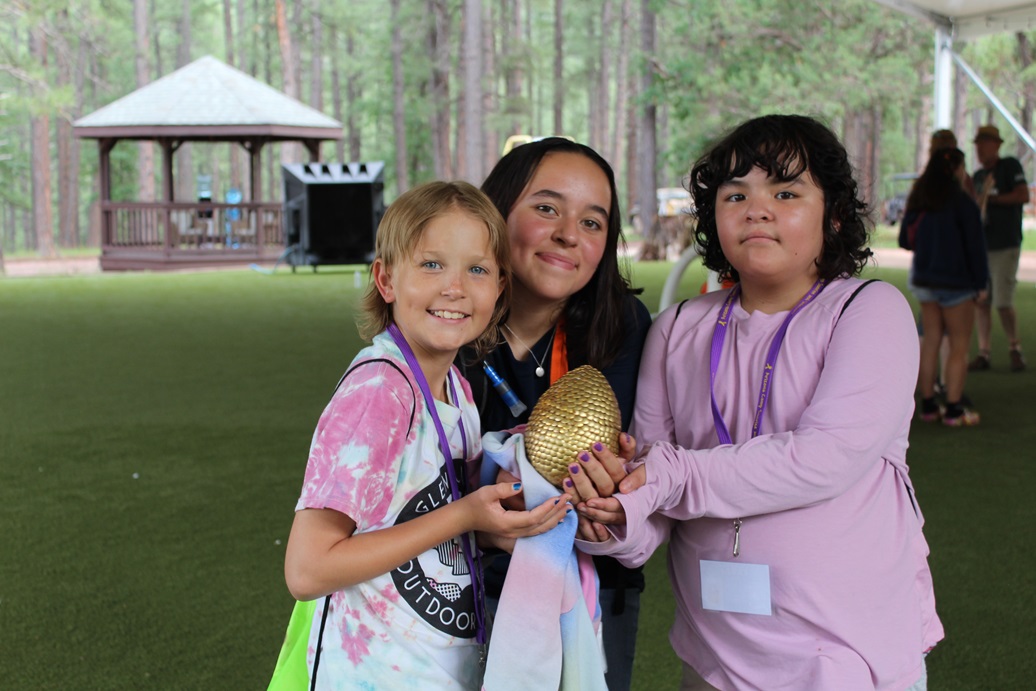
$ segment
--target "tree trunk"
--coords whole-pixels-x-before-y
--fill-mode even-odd
[[[920,104],[916,111],[914,135],[915,145],[914,170],[920,172],[928,161],[931,125],[930,116],[933,98],[931,91],[932,76],[930,66],[926,62],[918,67],[921,90]],[[959,132],[961,124],[957,119],[955,107],[953,129]],[[963,105],[964,99],[955,94],[954,101]]]
[[[266,169],[264,180],[266,187],[266,192],[260,199],[267,201],[280,199],[281,195],[279,191],[282,184],[281,177],[276,168],[275,159],[280,160],[281,153],[279,144],[272,144],[264,148],[265,154],[264,158]],[[263,61],[264,79],[268,85],[273,83],[273,69],[271,63],[273,49],[270,43],[270,38],[277,31],[263,31],[264,41]],[[283,7],[282,0],[278,0],[281,17],[283,17]],[[276,15],[274,19],[275,27],[278,22]]]
[[[258,75],[260,62],[260,33],[264,36],[268,35],[267,31],[262,30],[260,10],[260,0],[252,0],[252,12],[254,19],[254,30],[250,31],[251,41],[251,50],[248,63],[249,68],[248,73],[254,77]],[[242,4],[247,0],[239,0]],[[264,47],[269,47],[266,42]],[[264,54],[269,52],[265,50]]]
[[[160,32],[156,32],[152,38],[152,45],[154,56],[154,74],[160,75],[164,74],[161,45],[160,40]],[[149,16],[153,17],[157,16],[156,9],[156,4],[157,0],[150,0],[149,5]]]
[[[192,146],[190,142],[185,142],[179,148],[176,155],[176,165],[174,171],[176,178],[177,199],[183,201],[196,201],[198,196],[196,176],[194,168]],[[182,0],[182,9],[179,27],[180,41],[177,57],[177,68],[183,67],[191,61],[191,21],[190,0]]]
[[[223,28],[225,55],[226,63],[231,66],[236,66],[234,44],[234,32],[232,16],[233,15],[232,0],[222,0]]]
[[[133,0],[133,19],[135,39],[135,69],[136,87],[141,88],[152,81],[147,58],[149,43],[148,32],[149,20],[148,15],[147,0]],[[151,141],[142,140],[137,142],[138,150],[138,187],[137,198],[141,201],[155,201],[155,191],[154,148]]]
[[[275,13],[277,34],[282,66],[282,75],[284,82],[284,93],[292,98],[299,99],[298,83],[296,79],[298,68],[295,61],[296,56],[287,22],[284,0],[275,0]],[[300,158],[299,145],[294,142],[281,142],[280,147],[280,159],[283,164],[299,162]]]
[[[75,239],[77,245],[81,244],[83,240],[81,231],[80,212],[81,197],[80,182],[81,140],[70,135],[69,160],[68,165],[70,172],[68,183],[69,187],[61,192],[67,201],[69,209],[69,232]],[[77,57],[73,71],[74,101],[72,116],[73,121],[82,114],[84,101],[84,85],[87,68],[87,41],[78,40]]]
[[[53,216],[51,202],[50,117],[44,113],[38,113],[30,117],[31,139],[31,166],[33,225],[37,249],[40,255],[46,258],[53,258],[57,256],[53,234]],[[41,65],[45,67],[47,62],[47,48],[45,28],[37,25],[30,30],[30,54]],[[33,89],[35,98],[43,103],[47,97],[47,86],[39,83]]]
[[[312,31],[312,39],[310,43],[311,51],[311,82],[309,104],[316,110],[323,112],[323,57],[325,53],[323,41],[322,18],[319,13],[319,0],[311,0],[311,15],[310,20]]]
[[[564,43],[563,0],[555,0],[554,5],[555,22],[554,27],[554,59],[553,82],[553,122],[554,134],[564,134],[563,112],[564,108],[564,72],[563,68],[564,56]]]
[[[445,0],[427,0],[427,11],[430,18],[428,37],[428,55],[431,66],[431,83],[430,96],[432,105],[430,119],[433,154],[433,165],[435,176],[440,179],[450,179],[454,176],[450,144],[450,133],[451,125],[449,95],[449,72],[450,66],[449,43],[449,19]]]
[[[847,130],[844,140],[851,161],[855,170],[861,198],[868,205],[872,204],[873,170],[872,152],[873,148],[873,115],[869,109],[865,111],[854,111],[846,115],[847,125]]]
[[[481,61],[482,37],[481,0],[464,0],[464,10],[462,56],[462,69],[464,77],[464,115],[461,163],[462,167],[458,172],[462,178],[476,185],[480,184],[484,175],[482,167],[484,147],[482,133],[482,65]]]
[[[492,5],[490,5],[490,14],[482,18],[482,51],[483,59],[480,64],[481,76],[479,82],[481,86],[482,109],[479,130],[482,134],[482,160],[480,164],[479,182],[484,173],[491,169],[499,157],[501,149],[497,127],[486,128],[484,123],[493,121],[499,110],[496,86],[496,76],[498,72],[496,57],[498,53],[495,46],[495,34],[494,27],[500,24],[500,20],[492,16]]]
[[[608,159],[609,155],[607,143],[610,139],[609,133],[611,81],[611,58],[614,51],[614,46],[612,42],[612,35],[614,20],[614,9],[612,0],[603,0],[601,5],[600,46],[595,99],[593,116],[591,120],[595,131],[591,133],[591,146]]]
[[[345,122],[343,114],[343,98],[341,84],[341,67],[339,45],[340,36],[335,25],[329,26],[328,41],[330,57],[332,101],[332,116],[340,122]],[[345,141],[343,137],[335,141],[335,159],[339,162],[345,162]]]
[[[637,159],[638,195],[639,216],[643,242],[640,259],[665,259],[665,249],[662,245],[657,214],[657,194],[656,106],[650,100],[644,100],[638,115]],[[653,57],[655,53],[655,14],[651,9],[650,0],[641,0],[640,50],[643,64],[640,76],[642,98],[649,93],[653,85],[654,73]]]
[[[58,242],[61,247],[75,247],[78,243],[78,228],[75,223],[77,214],[76,177],[77,167],[72,166],[74,138],[72,132],[72,118],[70,112],[58,113],[55,127],[58,161]],[[72,86],[73,57],[67,39],[72,35],[69,26],[69,13],[66,8],[57,12],[59,24],[55,54],[57,66],[56,83],[61,90]]]
[[[529,45],[519,38],[524,36],[521,10],[518,0],[503,0],[502,21],[507,22],[511,27],[502,40],[502,48],[506,58],[506,111],[510,116],[507,130],[508,134],[518,134],[522,132],[523,114],[521,104],[524,80],[524,72],[518,49],[524,45],[527,49]]]
[[[234,41],[236,60],[234,64],[239,69],[244,71],[247,63],[246,54],[247,56],[245,37],[252,33],[248,31],[245,8],[246,6],[246,0],[234,0],[236,21],[235,41]]]
[[[292,57],[290,62],[293,72],[293,79],[296,86],[296,98],[300,101],[305,102],[303,91],[302,66],[302,41],[298,35],[302,30],[304,24],[303,20],[304,0],[292,0],[292,18],[290,27],[296,31],[296,35],[290,43],[290,48]]]
[[[619,44],[616,71],[615,123],[611,145],[607,146],[609,159],[613,166],[617,182],[626,182],[625,149],[627,138],[627,118],[629,94],[629,36],[633,33],[629,30],[631,19],[631,0],[623,0],[619,25]]]
[[[465,75],[465,64],[464,37],[467,21],[462,10],[460,18],[460,23],[457,40],[457,63],[456,67],[457,77],[460,84],[457,95],[457,100],[455,108],[456,118],[456,130],[454,134],[453,149],[453,159],[455,163],[456,179],[466,179],[467,163],[466,156],[464,151],[466,138],[468,116],[467,111],[467,97]]]
[[[348,27],[347,32],[347,47],[346,52],[348,57],[347,100],[348,121],[347,126],[350,161],[361,161],[361,132],[355,116],[358,101],[362,93],[362,87],[355,61],[357,54],[355,43],[355,33],[353,27]]]
[[[393,93],[393,122],[397,195],[409,190],[409,179],[407,161],[406,126],[404,95],[404,78],[402,60],[403,49],[400,22],[400,0],[391,0],[390,4],[391,20],[391,50]]]
[[[638,134],[639,124],[638,109],[632,96],[624,106],[626,114],[626,138],[627,148],[623,163],[626,173],[625,180],[627,184],[626,191],[626,206],[628,216],[637,202],[639,193],[638,176],[638,165],[639,157]],[[633,81],[633,74],[629,78]]]
[[[867,205],[873,209],[877,208],[879,191],[880,162],[881,150],[881,134],[883,127],[882,110],[880,104],[874,102],[871,107],[870,125],[871,129],[871,147],[869,159],[870,176],[867,181],[868,190]]]
[[[223,0],[224,37],[226,61],[228,65],[235,67],[239,64],[235,59],[235,47],[232,5],[232,0]],[[230,170],[230,186],[239,190],[243,190],[242,161],[242,156],[245,152],[237,144],[231,143],[228,149],[228,155]]]
[[[1033,59],[1033,48],[1029,42],[1028,35],[1022,32],[1017,32],[1016,37],[1018,48],[1018,53],[1021,66],[1020,74],[1022,75],[1022,103],[1019,115],[1019,121],[1023,129],[1027,132],[1031,132],[1032,127],[1034,104],[1036,100],[1036,83],[1029,74]],[[1027,146],[1020,138],[1017,142],[1016,157],[1021,158],[1026,154]]]

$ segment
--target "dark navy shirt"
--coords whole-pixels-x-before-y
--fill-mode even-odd
[[[527,422],[532,409],[550,384],[550,363],[554,329],[550,329],[532,348],[532,355],[521,362],[515,359],[508,344],[504,341],[485,359],[510,386],[528,408],[517,418],[489,383],[479,363],[472,364],[470,351],[462,350],[457,363],[471,384],[475,401],[479,409],[482,432],[506,430]],[[625,336],[619,355],[613,363],[601,370],[616,395],[622,418],[622,429],[627,430],[632,417],[635,400],[636,382],[642,349],[651,321],[650,313],[640,300],[630,294],[626,313]],[[610,557],[594,557],[602,588],[644,587],[642,569],[627,569]],[[509,556],[495,558],[486,572],[487,595],[499,597]],[[571,356],[568,365],[570,371],[587,363]],[[543,362],[544,377],[535,377],[537,362]]]

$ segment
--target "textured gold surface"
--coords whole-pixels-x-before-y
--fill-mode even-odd
[[[575,461],[578,453],[590,449],[593,443],[599,442],[618,452],[617,442],[621,427],[621,417],[616,397],[603,374],[590,365],[584,365],[563,375],[540,398],[530,415],[524,439],[527,456],[532,466],[557,488],[569,474],[568,466]]]

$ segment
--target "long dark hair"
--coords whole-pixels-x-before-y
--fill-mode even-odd
[[[517,146],[500,160],[486,178],[481,188],[497,207],[504,218],[508,217],[545,156],[556,153],[572,153],[584,156],[594,162],[606,175],[611,194],[606,241],[603,256],[587,285],[568,299],[563,312],[566,325],[566,342],[570,358],[602,368],[612,363],[618,355],[627,329],[628,315],[622,312],[628,308],[626,296],[641,292],[632,288],[626,268],[619,265],[618,256],[619,244],[626,245],[622,235],[621,214],[613,171],[608,163],[592,148],[561,137],[551,137]]]
[[[924,171],[914,183],[907,200],[906,211],[938,211],[945,207],[962,190],[960,182],[956,175],[957,170],[964,164],[965,155],[959,148],[945,147],[933,151]]]
[[[817,261],[818,277],[828,280],[858,274],[873,254],[868,247],[867,206],[859,199],[858,189],[845,149],[831,130],[813,118],[799,115],[767,115],[744,122],[728,134],[697,161],[691,170],[690,185],[697,219],[696,240],[702,250],[703,265],[737,281],[739,277],[723,253],[718,237],[715,214],[716,199],[719,186],[735,178],[744,177],[756,166],[781,181],[789,181],[807,173],[824,194],[823,248]]]

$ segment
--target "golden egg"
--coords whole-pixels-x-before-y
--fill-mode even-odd
[[[621,428],[621,415],[616,397],[607,380],[600,371],[588,364],[564,374],[543,394],[531,412],[524,438],[528,461],[540,474],[557,487],[561,487],[564,479],[569,475],[568,466],[576,461],[577,454],[590,449],[593,443],[599,442],[609,447],[613,453],[618,453],[617,441]]]

